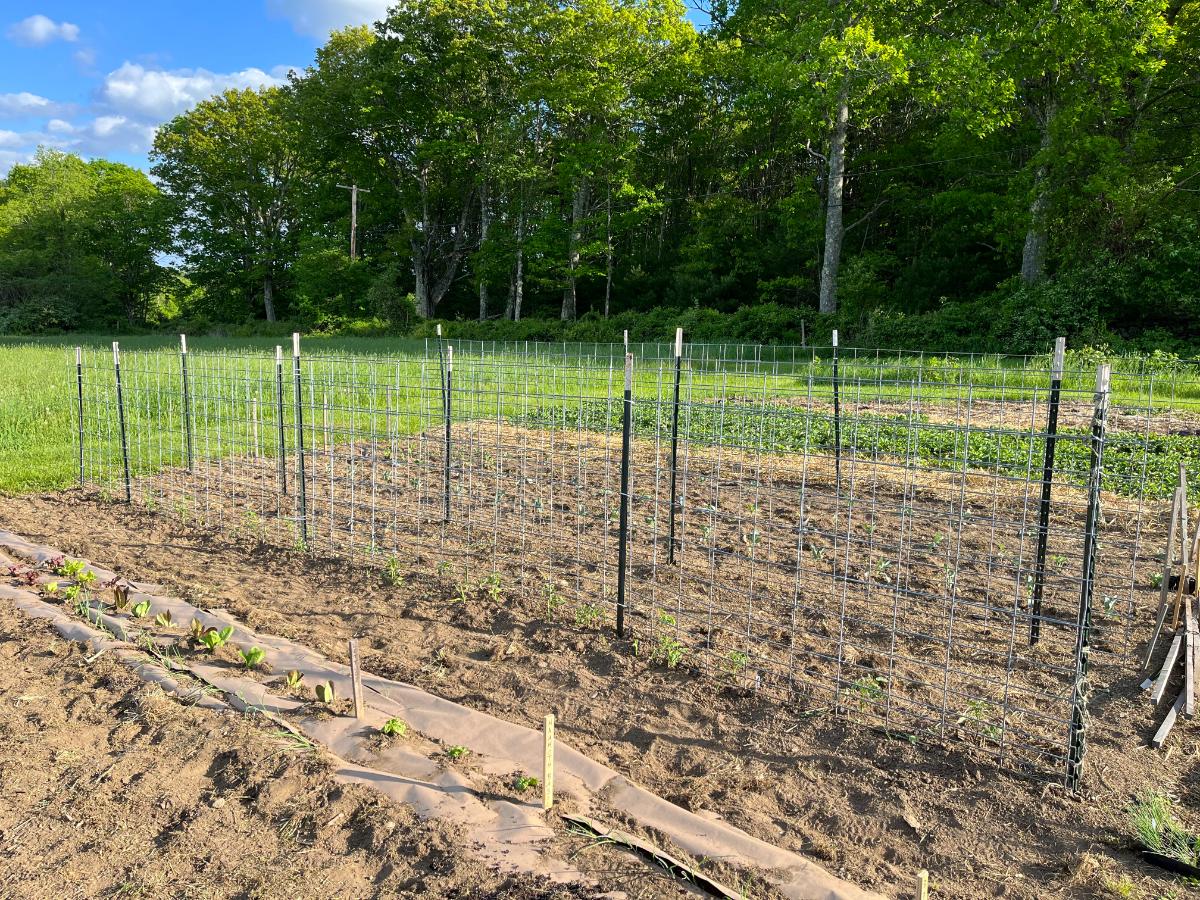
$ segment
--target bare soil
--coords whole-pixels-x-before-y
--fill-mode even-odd
[[[468,855],[461,835],[440,821],[420,821],[412,811],[363,787],[335,782],[329,758],[236,713],[219,713],[183,704],[142,681],[109,655],[89,658],[80,646],[60,639],[49,625],[13,613],[0,618],[0,897],[27,900],[69,897],[220,898],[343,898],[439,897],[554,898],[599,896],[601,888],[548,886],[533,878],[499,875]],[[608,854],[600,886],[632,888],[631,896],[665,896],[673,887],[618,855]],[[580,851],[579,841],[566,841],[562,852]]]
[[[296,640],[344,662],[346,638],[360,639],[366,669],[407,681],[466,705],[535,727],[547,711],[557,714],[561,739],[676,803],[723,818],[756,836],[815,858],[842,877],[898,897],[909,890],[916,869],[929,868],[938,895],[967,898],[998,897],[1184,896],[1186,889],[1133,853],[1124,809],[1136,794],[1154,788],[1182,798],[1185,824],[1200,800],[1200,757],[1186,749],[1195,743],[1195,725],[1181,722],[1166,755],[1146,747],[1158,718],[1137,687],[1136,673],[1113,666],[1092,701],[1093,718],[1082,792],[1078,795],[992,765],[965,742],[952,748],[850,723],[831,709],[797,717],[775,697],[732,679],[702,677],[686,666],[672,670],[610,637],[608,630],[567,617],[547,625],[546,600],[533,580],[502,574],[498,598],[474,582],[459,603],[460,584],[417,557],[400,559],[391,585],[377,566],[274,547],[249,527],[234,534],[185,525],[170,517],[70,494],[0,499],[0,525],[62,549],[108,563],[129,578],[163,583],[198,605],[228,609],[254,627]],[[160,822],[151,808],[131,814],[113,796],[106,821]],[[312,854],[326,861],[359,848],[349,833]],[[289,877],[246,858],[245,872],[207,877]],[[312,807],[331,818],[346,800],[312,796]],[[219,743],[190,736],[189,753],[220,754]],[[273,843],[265,838],[240,845],[269,856]],[[136,782],[151,791],[171,790],[152,777]],[[53,677],[66,679],[71,667],[53,664]],[[53,772],[52,753],[32,768]],[[213,897],[244,893],[213,885]],[[160,865],[154,855],[141,854],[141,866]],[[114,687],[111,704],[134,690]],[[483,881],[477,895],[504,888]],[[107,855],[90,868],[114,867]],[[155,751],[155,766],[173,754]],[[312,884],[295,874],[301,892]],[[366,880],[377,876],[365,859]],[[361,796],[340,788],[337,798]],[[68,835],[72,823],[56,823]]]

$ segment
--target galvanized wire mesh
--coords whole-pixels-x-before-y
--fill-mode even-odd
[[[785,355],[769,347],[723,359],[688,347],[681,357],[650,351],[633,365],[624,593],[619,597],[624,346],[532,347],[431,343],[424,353],[390,356],[137,352],[120,355],[121,404],[114,356],[84,350],[79,359],[81,481],[116,499],[131,498],[191,521],[300,547],[369,557],[392,573],[435,572],[455,594],[517,592],[537,599],[543,620],[586,631],[612,628],[623,600],[630,651],[730,690],[774,701],[791,715],[848,717],[918,740],[956,741],[1030,774],[1075,780],[1086,662],[1117,664],[1128,657],[1152,604],[1178,461],[1195,456],[1200,384],[1188,369],[1113,374],[1110,410],[1096,435],[1096,370],[1068,369],[1052,393],[1049,356],[960,358],[840,351],[835,375],[832,347]],[[1048,506],[1042,503],[1051,393],[1058,404]],[[1087,577],[1089,503],[1095,511],[1095,581]]]

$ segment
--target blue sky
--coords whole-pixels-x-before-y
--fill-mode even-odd
[[[0,176],[15,163],[29,159],[40,143],[90,157],[104,156],[144,168],[155,127],[207,96],[233,86],[255,86],[283,82],[289,68],[308,66],[324,36],[333,28],[373,21],[384,14],[388,0],[119,0],[1,0],[0,5]]]
[[[16,163],[28,160],[40,144],[91,157],[102,156],[144,168],[155,127],[206,97],[230,87],[253,87],[284,82],[289,68],[305,68],[331,29],[374,21],[384,16],[388,0],[65,0],[0,0],[0,178]]]

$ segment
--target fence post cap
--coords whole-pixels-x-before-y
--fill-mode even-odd
[[[677,359],[682,356],[683,334],[683,327],[677,327],[675,337],[675,355]]]
[[[838,332],[836,328],[832,332],[832,346],[837,348],[838,344]]]
[[[180,334],[181,348],[181,352],[185,355],[188,351],[187,342],[187,338],[186,334]]]
[[[1064,371],[1065,353],[1065,337],[1057,337],[1055,344],[1052,365],[1052,377],[1056,380],[1061,379]]]
[[[300,332],[294,332],[292,336],[293,348],[293,356],[297,358],[300,356]]]

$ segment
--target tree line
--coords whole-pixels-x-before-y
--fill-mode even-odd
[[[123,166],[44,153],[0,182],[0,327],[13,329],[288,319],[323,328],[376,318],[402,327],[429,318],[496,320],[596,318],[661,309],[727,312],[761,304],[789,321],[823,318],[885,342],[951,336],[966,346],[982,331],[1015,349],[1063,332],[1078,340],[1185,343],[1195,338],[1200,301],[1197,3],[1180,0],[740,0],[713,0],[698,30],[677,0],[408,0],[375,26],[333,32],[308,68],[282,88],[225,92],[166,123],[154,138],[150,178]],[[356,197],[354,255],[349,253],[352,197]]]

